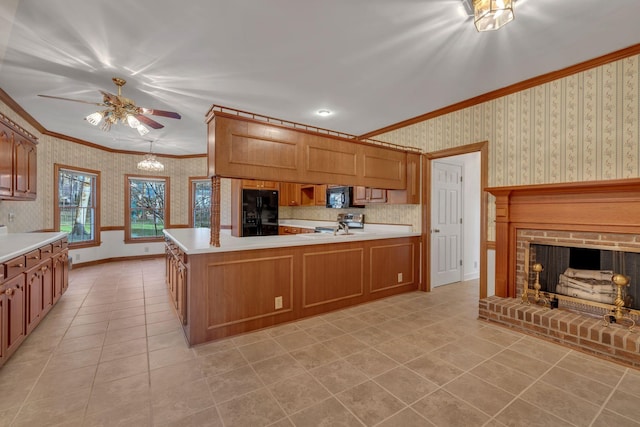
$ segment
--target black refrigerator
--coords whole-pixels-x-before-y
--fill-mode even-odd
[[[272,190],[242,189],[242,237],[250,236],[278,235],[278,191]]]

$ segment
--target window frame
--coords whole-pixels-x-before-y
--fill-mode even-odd
[[[195,184],[199,182],[208,182],[211,187],[211,179],[205,176],[200,177],[189,177],[189,205],[190,207],[188,224],[189,228],[195,228]],[[209,206],[209,210],[212,208]],[[210,229],[211,224],[209,224]]]
[[[68,245],[70,249],[75,249],[99,246],[101,245],[101,226],[100,219],[101,205],[100,190],[101,186],[100,179],[100,171],[84,168],[54,163],[54,195],[53,199],[54,209],[54,230],[60,231],[61,224],[59,200],[59,189],[60,171],[66,171],[80,174],[93,175],[95,178],[92,193],[92,201],[91,205],[94,210],[93,239],[80,242],[75,242],[69,241]]]
[[[131,236],[131,230],[130,183],[130,179],[153,181],[164,181],[165,185],[164,210],[164,229],[170,228],[170,210],[171,206],[170,201],[170,177],[166,176],[157,176],[130,174],[126,174],[124,178],[124,217],[125,215],[124,221],[125,225],[124,230],[124,240],[125,244],[134,243],[157,242],[164,240],[164,234],[156,237],[143,237],[139,238]]]

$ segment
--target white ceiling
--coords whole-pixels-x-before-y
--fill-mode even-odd
[[[363,134],[506,86],[640,43],[640,0],[521,0],[516,4],[514,21],[497,32],[477,33],[460,0],[187,0],[1,0],[0,5],[0,87],[48,130],[117,149],[147,151],[152,138],[155,152],[182,155],[206,153],[206,126],[203,119],[212,103],[351,134]],[[41,94],[102,102],[99,89],[113,93],[117,91],[111,80],[114,75],[128,80],[122,92],[141,106],[180,112],[182,119],[157,118],[165,127],[140,138],[134,129],[119,126],[106,133],[84,121],[84,117],[98,108],[89,105],[37,97]],[[323,107],[335,113],[323,119],[314,113]]]

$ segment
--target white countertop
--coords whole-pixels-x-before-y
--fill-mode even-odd
[[[400,226],[374,225],[366,224],[364,230],[351,229],[349,235],[339,234],[335,236],[331,233],[311,233],[292,235],[257,236],[247,237],[235,237],[230,235],[230,230],[221,230],[220,237],[220,247],[209,246],[210,238],[210,228],[195,228],[165,229],[163,233],[181,248],[187,254],[196,254],[237,251],[287,247],[370,240],[398,238],[420,236],[420,233],[413,232],[411,226]],[[309,225],[310,221],[290,220],[280,221],[280,225],[288,225],[309,228],[315,228],[316,225]],[[335,222],[311,221],[319,226],[335,225]]]
[[[67,233],[63,232],[36,232],[32,233],[9,233],[0,235],[0,262],[5,262],[15,257],[38,248],[47,244],[63,238],[67,236]]]

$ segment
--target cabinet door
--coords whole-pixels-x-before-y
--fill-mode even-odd
[[[53,272],[51,266],[51,260],[46,260],[48,261],[44,262],[39,266],[41,274],[40,277],[42,285],[41,288],[42,292],[41,297],[41,318],[51,309],[53,305],[54,291],[54,283]]]
[[[290,183],[280,183],[279,206],[299,206],[301,203],[301,193],[300,184]]]
[[[61,296],[63,292],[65,280],[67,280],[65,272],[65,265],[67,262],[67,258],[66,253],[56,255],[52,260],[53,280],[53,303],[55,304]]]
[[[176,308],[179,318],[182,324],[185,325],[187,324],[187,270],[183,263],[179,263],[178,268],[176,282],[177,301]]]
[[[267,189],[277,189],[277,182],[272,181],[252,180],[242,180],[242,187],[244,188]]]
[[[35,198],[36,190],[36,168],[36,146],[31,142],[24,139],[21,139],[15,142],[15,177],[14,196],[21,198]]]
[[[326,195],[327,185],[315,185],[315,205],[318,206],[326,206]]]
[[[368,196],[369,190],[367,187],[361,186],[355,186],[353,189],[354,204],[366,204],[368,201]]]
[[[13,170],[14,164],[14,153],[12,135],[7,129],[0,125],[0,199],[3,196],[11,197],[13,193],[13,180],[14,174]]]
[[[5,358],[9,357],[15,351],[25,338],[26,334],[25,319],[25,276],[21,274],[5,283],[2,287],[3,294],[0,300],[2,305],[2,343],[3,351],[2,356]]]
[[[371,188],[369,192],[369,202],[372,203],[385,203],[387,200],[387,190],[383,189],[375,188]]]
[[[25,275],[26,284],[25,282],[26,291],[25,295],[26,299],[26,326],[27,334],[31,332],[40,321],[40,317],[42,304],[41,300],[42,294],[42,287],[41,272],[40,268],[36,267],[26,272]]]

